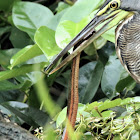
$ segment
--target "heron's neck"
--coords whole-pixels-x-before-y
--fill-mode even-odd
[[[126,10],[131,11],[136,11],[140,13],[140,0],[121,0],[121,9],[125,10],[128,11]]]

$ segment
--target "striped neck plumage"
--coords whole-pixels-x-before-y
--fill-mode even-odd
[[[121,4],[120,9],[122,9],[128,11],[136,11],[140,13],[140,0],[121,0]]]

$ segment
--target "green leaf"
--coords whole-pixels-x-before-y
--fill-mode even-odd
[[[35,127],[36,127],[40,126],[34,121],[33,120],[30,115],[29,117],[27,114],[23,113],[23,110],[26,108],[28,108],[28,105],[20,102],[10,101],[11,102],[6,102],[1,104],[1,105],[9,110],[24,121],[28,124]]]
[[[24,108],[24,113],[25,111],[24,115],[25,114],[40,126],[45,126],[45,124],[46,124],[48,119],[48,115],[44,112],[40,110],[36,109],[32,107],[27,107],[29,108]]]
[[[105,118],[111,118],[112,116],[113,111],[111,110],[107,110],[109,111],[105,111],[101,113],[104,119]]]
[[[59,2],[58,5],[58,7],[56,9],[57,13],[58,13],[64,10],[65,9],[70,7],[71,6],[63,2]]]
[[[97,107],[103,104],[103,102],[99,102],[95,101],[96,102],[93,102],[89,104],[86,105],[86,107],[87,108],[84,110],[89,112],[96,107]]]
[[[79,22],[84,18],[88,16],[91,12],[99,8],[99,6],[103,4],[104,2],[104,0],[95,0],[97,1],[90,0],[86,1],[88,0],[80,0],[82,1],[77,1],[72,7],[68,9],[66,13],[65,13],[61,19],[61,21],[67,20],[75,22]]]
[[[103,34],[102,37],[107,40],[111,42],[115,43],[115,32],[116,26],[112,28]]]
[[[30,45],[22,49],[11,58],[10,63],[11,64],[10,67],[11,69],[15,66],[24,62],[34,57],[42,54],[43,53],[37,45],[36,44],[34,45]]]
[[[11,82],[10,82],[6,80],[2,81],[0,81],[0,91],[1,91],[5,90],[3,91],[7,90],[11,90],[20,89],[23,85],[24,84],[20,84],[16,85]]]
[[[97,50],[100,49],[106,44],[107,40],[106,40],[102,37],[100,35],[100,37],[93,41],[93,43],[88,46],[88,47],[84,49],[84,52],[90,56],[96,54],[97,56]]]
[[[17,81],[22,84],[22,87],[19,89],[26,92],[28,89],[29,91],[29,88],[33,85],[38,82],[39,78],[36,77],[40,77],[41,79],[42,75],[42,72],[38,71],[32,71],[34,72],[26,73],[26,75],[23,75],[16,77],[16,81]]]
[[[29,35],[33,40],[35,32],[40,26],[46,26],[49,21],[53,16],[53,13],[46,7],[36,3],[30,2],[17,2],[16,4],[15,2],[12,13],[13,21],[16,27],[23,31],[24,31],[29,34]]]
[[[67,10],[66,8],[65,10],[61,11],[61,12],[56,14],[56,15],[53,16],[53,19],[52,17],[48,23],[47,22],[47,27],[53,30],[57,30],[56,29],[59,23],[61,18],[63,15]]]
[[[8,68],[6,67],[10,64],[10,60],[13,55],[19,51],[19,49],[15,49],[17,48],[13,49],[3,50],[0,50],[0,63],[3,67]]]
[[[56,121],[56,126],[57,128],[61,126],[64,121],[66,120],[67,108],[66,106],[58,115]],[[78,119],[80,119],[81,115],[83,112],[85,108],[85,105],[80,103],[78,105],[77,118]]]
[[[26,82],[22,82],[22,88],[21,86],[20,90],[26,92],[29,90],[29,87],[30,89],[33,84],[33,82],[29,80],[24,81]],[[17,81],[17,78],[16,79]]]
[[[133,78],[129,75],[125,77],[118,82],[116,86],[116,91],[120,93],[122,91],[126,88],[129,92],[129,90],[133,90],[133,89],[136,85],[136,83]],[[127,71],[126,73],[128,74]]]
[[[63,123],[66,118],[67,111],[67,107],[65,107],[59,114],[56,121],[56,126],[57,128]]]
[[[88,16],[87,18],[85,18],[81,21],[79,23],[75,23],[72,21],[64,21],[60,22],[56,30],[56,33],[55,38],[57,43],[59,47],[63,49],[81,30],[89,23],[90,19]]]
[[[43,72],[38,71],[34,71],[26,74],[32,83],[33,84],[37,83],[39,79],[38,77],[40,77],[41,79],[42,73]]]
[[[140,103],[140,97],[138,96],[131,98],[127,98],[121,101],[121,105],[131,104],[134,105],[134,103]]]
[[[103,64],[99,61],[100,62],[95,63],[97,62],[91,62],[87,64],[80,69],[79,82],[79,98],[80,102],[85,103],[86,103],[90,102],[95,95],[100,83],[102,75],[103,69]]]
[[[33,44],[33,42],[30,38],[26,33],[21,31],[15,27],[12,27],[11,33],[10,36],[10,40],[12,44],[15,48],[22,48],[28,45]]]
[[[44,62],[46,62],[46,65],[50,63],[48,61],[44,54],[41,55],[37,56],[36,56],[33,58],[27,61],[25,64],[34,64]]]
[[[11,26],[7,26],[3,27],[0,27],[0,36],[1,36],[5,33],[9,32],[11,30]]]
[[[93,41],[95,42],[93,42],[96,49],[96,50],[100,49],[106,44],[107,40],[100,36],[100,37],[95,40]]]
[[[38,66],[40,66],[40,70],[42,70],[44,67],[46,63],[41,63],[41,64],[27,65],[21,66],[20,68],[16,68],[11,70],[3,71],[0,72],[0,81],[8,79],[19,76],[20,75],[25,75],[27,73],[34,71],[36,71],[35,67],[36,68]]]
[[[104,102],[94,102],[90,104],[87,105],[85,111],[89,111],[88,112],[93,110],[92,114],[93,112],[93,115],[95,111],[96,112],[95,108],[97,108],[99,112],[102,112],[104,110],[116,107],[117,106],[122,106],[130,104],[134,105],[136,103],[140,103],[140,97],[134,97],[132,98],[127,98],[123,100],[119,98],[112,101],[108,100],[107,100]]]
[[[110,56],[109,60],[105,67],[105,71],[104,69],[102,80],[101,83],[101,87],[106,96],[110,99],[111,99],[116,96],[116,92],[115,88],[117,84],[120,80],[121,78],[121,74],[125,71],[119,60],[117,59],[116,55],[111,55],[113,56]]]
[[[15,1],[21,1],[19,0],[0,0],[0,10],[5,11],[10,11],[11,10],[13,5]]]
[[[97,52],[93,43],[91,43],[88,47],[84,49],[84,52],[89,56],[93,56],[91,55],[97,54]]]
[[[4,102],[11,101],[22,101],[24,97],[23,91],[22,93],[20,90],[13,89],[15,90],[13,90],[9,88],[9,90],[6,90],[0,91],[0,104]]]
[[[35,38],[36,43],[45,55],[49,61],[49,59],[50,59],[55,55],[59,53],[61,49],[58,47],[55,41],[55,31],[52,31],[54,30],[47,28],[49,27],[43,26],[41,27],[36,31]]]
[[[100,36],[102,37],[106,40],[111,41],[109,42],[115,43],[115,32],[116,26],[112,28],[107,31]],[[103,23],[99,24],[96,28],[96,30],[98,30],[105,24]]]
[[[101,106],[100,104],[98,108],[99,112],[100,112],[104,110],[118,106],[120,106],[122,100],[120,99],[115,99],[117,100],[109,101],[111,100],[106,100]]]

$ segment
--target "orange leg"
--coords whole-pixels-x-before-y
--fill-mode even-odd
[[[71,91],[69,95],[68,101],[68,105],[67,114],[68,120],[70,124],[72,127],[73,128],[74,128],[77,114],[79,100],[78,89],[79,72],[79,66],[80,58],[80,54],[79,54],[74,58],[73,59],[72,69],[71,84]],[[62,140],[66,140],[70,139],[68,137],[68,132],[67,128],[68,122],[66,125],[66,129],[63,135],[63,136]]]

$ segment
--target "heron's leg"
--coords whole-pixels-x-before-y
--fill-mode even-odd
[[[79,72],[79,66],[80,58],[80,54],[78,54],[73,60],[72,69],[71,84],[71,89],[68,99],[68,107],[67,112],[68,122],[67,122],[65,131],[63,135],[63,139],[61,140],[68,140],[68,134],[69,136],[68,131],[69,131],[67,126],[70,125],[71,125],[72,128],[74,128],[77,114],[79,100],[78,89]]]

